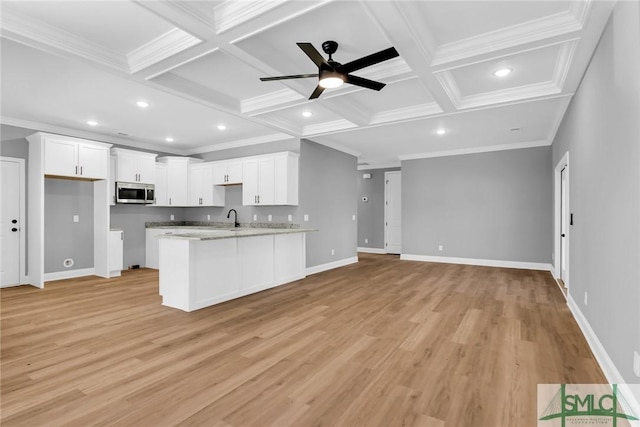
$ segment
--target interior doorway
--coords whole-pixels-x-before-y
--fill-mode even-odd
[[[385,172],[385,234],[385,252],[391,254],[401,254],[401,171],[392,171],[390,172]]]
[[[555,171],[555,205],[554,226],[555,234],[554,238],[555,246],[554,273],[556,278],[559,282],[563,291],[568,292],[570,282],[569,278],[570,252],[570,231],[571,221],[570,204],[569,153],[567,152],[556,166]]]
[[[18,285],[25,282],[25,175],[25,160],[0,156],[0,287],[5,287]]]

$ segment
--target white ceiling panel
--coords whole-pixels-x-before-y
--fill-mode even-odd
[[[127,1],[109,1],[92,0],[84,1],[3,1],[3,7],[9,8],[59,29],[63,30],[83,39],[125,55],[174,28],[172,24],[156,16],[135,3]]]
[[[407,3],[431,32],[437,44],[441,45],[454,42],[484,34],[500,29],[514,26],[538,19],[548,17],[555,14],[568,11],[570,7],[571,1],[421,1]]]
[[[471,65],[450,70],[462,96],[467,96],[525,86],[543,82],[553,82],[554,72],[562,45],[555,45],[549,47],[527,51],[493,60],[476,63]],[[501,68],[509,68],[513,71],[505,77],[497,77],[492,73]]]

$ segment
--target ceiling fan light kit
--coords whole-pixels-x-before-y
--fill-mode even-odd
[[[336,51],[338,47],[338,43],[334,41],[325,41],[322,45],[323,51],[330,57],[326,60],[311,43],[297,43],[301,50],[315,63],[318,68],[318,74],[302,74],[260,78],[261,81],[269,81],[317,77],[318,79],[318,84],[309,99],[318,98],[325,88],[335,88],[347,83],[378,91],[383,88],[386,84],[349,74],[352,72],[399,56],[397,50],[392,47],[358,59],[345,64],[341,64],[333,60],[332,56]]]

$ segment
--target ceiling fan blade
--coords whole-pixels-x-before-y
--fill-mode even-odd
[[[314,91],[309,98],[310,100],[313,99],[318,98],[325,88],[320,86],[321,85],[317,85]]]
[[[348,83],[366,88],[375,90],[380,91],[386,84],[375,81],[360,77],[351,75],[346,75],[346,83]]]
[[[386,49],[336,67],[336,71],[343,73],[348,73],[373,65],[399,56],[399,54],[395,48],[391,46],[391,48]]]
[[[317,73],[313,74],[309,74],[291,75],[282,76],[268,77],[263,77],[259,79],[262,81],[272,81],[277,80],[292,79],[305,78],[318,77]]]
[[[329,65],[327,61],[318,51],[311,43],[296,43],[310,59],[319,67],[323,64]]]

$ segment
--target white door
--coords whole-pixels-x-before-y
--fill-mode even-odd
[[[22,254],[21,245],[21,233],[24,226],[21,222],[21,208],[20,184],[23,180],[20,162],[3,158],[1,162],[0,178],[1,196],[0,203],[0,287],[16,285],[20,284],[20,267]]]
[[[386,253],[397,254],[401,253],[401,171],[395,171],[393,172],[385,172],[385,247]]]
[[[561,201],[560,206],[560,236],[561,240],[560,247],[561,254],[560,259],[560,276],[565,286],[568,287],[567,273],[568,255],[568,230],[569,222],[568,201],[568,165],[562,169],[560,174],[561,176],[560,197]]]

